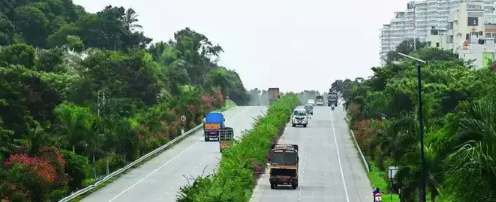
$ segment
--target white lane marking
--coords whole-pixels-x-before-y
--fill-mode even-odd
[[[154,170],[138,181],[120,193],[108,201],[108,202],[112,202],[113,201],[142,182],[143,181],[167,165],[171,162],[179,157],[184,153],[189,150],[203,140],[204,138],[202,137],[196,142],[192,145],[184,150],[174,157],[165,163],[161,165],[161,166]],[[229,119],[233,119],[246,111],[249,107],[247,107],[240,112],[236,114],[232,117]]]
[[[307,132],[307,135],[306,140],[304,145],[305,145],[303,165],[302,170],[301,176],[299,176],[299,185],[302,184],[305,172],[306,165],[307,161],[307,156],[309,152],[309,146],[307,146],[307,142],[309,142],[309,138],[310,138],[309,134],[311,133]],[[299,192],[298,201],[300,201],[302,196],[302,191],[303,191],[301,186],[299,186]]]
[[[161,165],[161,166],[154,170],[138,181],[120,193],[108,201],[108,202],[112,202],[113,201],[134,187],[139,184],[150,176],[158,171],[162,168],[164,167],[174,160],[179,157],[184,153],[186,152],[200,142],[201,141],[198,141],[192,145],[165,163]]]
[[[349,196],[348,193],[345,179],[343,170],[340,156],[340,152],[338,146],[336,134],[334,125],[332,115],[332,111],[330,111],[331,123],[331,125],[334,137],[336,149],[338,160],[340,170],[342,181],[344,188],[346,197],[346,201],[349,202],[350,202]]]

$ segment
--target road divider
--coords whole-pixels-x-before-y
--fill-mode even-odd
[[[290,94],[282,97],[269,107],[265,116],[257,118],[253,128],[246,133],[240,140],[236,140],[233,145],[223,152],[221,161],[216,173],[210,175],[196,177],[192,183],[180,188],[179,195],[176,202],[205,202],[228,201],[248,201],[256,184],[257,180],[265,169],[266,158],[271,146],[279,137],[283,132],[292,112],[293,107],[298,103],[298,99],[296,95]]]

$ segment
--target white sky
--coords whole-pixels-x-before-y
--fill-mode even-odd
[[[390,21],[396,11],[405,10],[408,0],[217,0],[170,0],[164,1],[152,0],[73,0],[75,4],[83,5],[89,13],[102,10],[106,5],[132,7],[139,15],[139,22],[144,28],[145,35],[154,39],[153,42],[166,41],[172,38],[174,32],[187,27],[205,35],[213,42],[221,45],[225,51],[221,56],[220,64],[239,73],[247,89],[257,88],[264,89],[271,87],[278,87],[283,91],[301,91],[307,89],[324,91],[329,88],[332,82],[337,79],[371,76],[371,67],[379,65],[380,35],[379,29]]]

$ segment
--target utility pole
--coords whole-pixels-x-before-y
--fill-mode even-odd
[[[106,107],[107,100],[106,99],[105,92],[102,92],[98,91],[97,98],[97,114],[100,118],[102,113],[103,114],[103,112],[100,112],[102,107]],[[110,172],[109,171],[109,162],[108,153],[106,150],[106,160],[105,158],[106,164],[106,175],[108,176]],[[104,131],[105,133],[105,130]]]

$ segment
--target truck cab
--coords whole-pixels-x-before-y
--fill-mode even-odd
[[[219,140],[219,132],[220,130],[225,128],[225,119],[222,113],[220,112],[210,112],[205,116],[204,123],[203,128],[204,126],[204,137],[206,142],[212,140],[212,139]]]
[[[271,189],[275,189],[279,185],[290,185],[295,190],[298,186],[298,166],[299,162],[298,149],[298,145],[292,144],[273,144],[269,156],[270,165],[269,170],[269,181],[271,185]]]
[[[337,107],[338,103],[337,104],[338,100],[338,96],[337,92],[334,92],[330,91],[328,95],[328,106],[330,106],[335,105],[333,106]]]
[[[316,99],[315,105],[318,106],[324,106],[324,97],[320,95],[317,95],[315,101]]]

